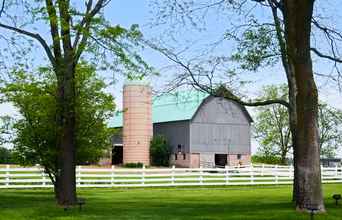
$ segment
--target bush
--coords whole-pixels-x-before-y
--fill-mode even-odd
[[[13,151],[3,147],[0,147],[0,164],[11,164],[15,163],[15,160],[14,156]]]
[[[143,163],[139,162],[137,163],[127,163],[123,165],[123,167],[130,168],[142,168],[143,167]]]
[[[150,149],[151,163],[153,166],[169,166],[170,148],[170,147],[167,140],[164,136],[160,135],[158,135],[152,138],[150,145]]]
[[[252,159],[252,163],[257,163],[274,164],[282,164],[281,159],[280,157],[274,156],[268,155],[270,156],[260,155],[253,155],[251,159]]]

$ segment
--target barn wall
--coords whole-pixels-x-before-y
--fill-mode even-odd
[[[164,135],[167,139],[169,143],[172,148],[171,152],[174,153],[178,153],[178,145],[181,145],[182,153],[188,153],[190,152],[189,147],[190,143],[189,132],[190,132],[189,127],[189,121],[173,121],[175,122],[155,123],[153,125],[153,131],[154,135]]]
[[[250,154],[251,138],[250,127],[250,123],[247,117],[240,107],[236,103],[220,98],[209,98],[201,105],[190,124],[190,129],[191,133],[190,137],[191,141],[191,152],[196,153],[207,152],[227,154]]]

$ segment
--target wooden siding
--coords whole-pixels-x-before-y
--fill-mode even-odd
[[[210,97],[204,101],[193,118],[190,125],[190,151],[193,153],[199,153],[206,152],[230,154],[250,154],[251,142],[250,123],[248,117],[236,103],[220,98]]]
[[[189,127],[189,121],[173,121],[175,122],[155,123],[153,125],[153,131],[154,135],[163,135],[168,139],[169,143],[172,148],[171,152],[173,153],[177,153],[177,149],[178,145],[182,145],[182,153],[189,153],[189,147],[190,143],[189,132],[190,134]]]

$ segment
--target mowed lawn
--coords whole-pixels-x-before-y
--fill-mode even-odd
[[[74,208],[65,212],[62,208],[57,207],[53,198],[52,190],[0,190],[0,219],[13,220],[30,219],[28,220],[43,219],[59,219],[63,220],[70,219],[113,219],[117,220],[122,219],[212,219],[261,219],[265,220],[270,219],[278,220],[283,219],[310,219],[308,214],[302,214],[295,212],[291,199],[291,186],[260,187],[233,187],[211,188],[176,188],[112,189],[85,189],[79,190],[79,196],[86,198],[86,204],[82,211]],[[331,197],[333,193],[342,193],[342,184],[324,185],[327,214],[316,216],[315,219],[342,220],[342,204],[336,207]]]

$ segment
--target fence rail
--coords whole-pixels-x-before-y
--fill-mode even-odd
[[[76,175],[77,187],[150,187],[155,186],[159,187],[166,186],[181,186],[222,185],[261,185],[284,184],[291,184],[293,179],[293,167],[289,166],[255,165],[248,165],[250,166],[215,168],[163,168],[159,169],[153,168],[137,168],[133,169],[127,168],[118,168],[114,167],[108,168],[95,168],[78,166],[76,169]],[[41,167],[20,167],[7,165],[0,168],[0,188],[36,188],[53,187],[53,186],[48,176]],[[342,167],[322,167],[322,179],[323,183],[342,183]]]

